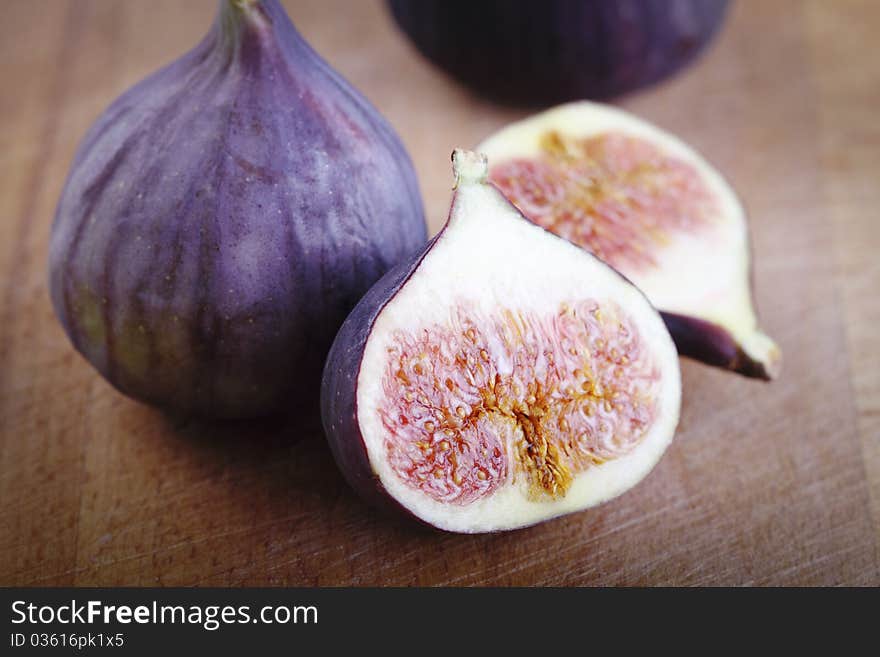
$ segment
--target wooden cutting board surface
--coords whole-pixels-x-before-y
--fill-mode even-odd
[[[439,584],[880,584],[880,335],[878,208],[880,204],[880,54],[876,45],[880,6],[870,2],[738,2],[719,40],[697,66],[667,84],[622,100],[621,105],[677,133],[706,154],[731,179],[752,215],[757,302],[766,330],[781,343],[786,362],[781,380],[769,385],[683,362],[684,412],[677,438],[655,471],[636,489],[594,510],[513,533],[473,537],[437,534],[375,513],[358,500],[340,478],[315,421],[208,424],[176,421],[117,394],[73,351],[52,314],[46,286],[46,249],[51,216],[76,144],[105,105],[134,82],[194,44],[212,20],[215,2],[6,0],[0,30],[0,486],[0,585],[40,585]],[[369,97],[398,129],[418,168],[432,232],[442,224],[450,195],[449,153],[454,146],[470,146],[523,112],[496,107],[469,94],[424,62],[395,29],[381,2],[286,2],[293,19],[317,50]]]

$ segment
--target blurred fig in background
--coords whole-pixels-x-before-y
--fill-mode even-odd
[[[533,106],[577,99],[603,99],[630,92],[670,76],[694,60],[720,29],[729,0],[532,0],[486,1],[440,0],[389,0],[391,11],[399,26],[429,60],[477,93],[500,102]]]

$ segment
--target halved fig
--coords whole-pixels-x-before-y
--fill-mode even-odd
[[[781,354],[776,344],[759,329],[751,298],[749,245],[746,218],[742,205],[721,175],[691,148],[672,135],[621,110],[589,102],[567,104],[506,127],[478,146],[491,160],[490,180],[533,222],[591,252],[624,274],[659,308],[681,354],[752,377],[771,380],[779,374]]]
[[[447,224],[419,255],[390,272],[367,293],[341,327],[326,363],[322,388],[322,419],[335,459],[352,486],[370,500],[402,509],[428,525],[448,531],[473,533],[517,528],[592,506],[625,492],[649,473],[673,437],[680,411],[680,375],[676,349],[660,316],[639,290],[595,256],[528,222],[487,179],[488,167],[485,156],[460,150],[452,154],[457,183]]]

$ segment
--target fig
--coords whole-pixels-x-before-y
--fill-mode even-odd
[[[74,346],[122,393],[176,411],[218,417],[262,416],[310,403],[316,411],[323,359],[339,326],[365,291],[394,265],[424,246],[427,236],[420,195],[411,162],[398,138],[376,110],[320,58],[297,32],[277,0],[221,0],[218,17],[207,35],[192,51],[122,94],[99,118],[80,145],[59,201],[51,235],[49,266],[51,296],[55,311]]]
[[[630,279],[660,310],[681,354],[749,376],[768,380],[778,376],[782,356],[776,344],[759,329],[751,298],[749,239],[745,211],[729,185],[707,161],[678,138],[622,110],[584,101],[557,107],[504,128],[478,146],[493,162],[489,178],[531,221],[593,253]]]
[[[641,292],[601,260],[527,221],[487,180],[488,166],[484,156],[457,150],[452,156],[457,183],[447,224],[421,253],[392,270],[365,295],[343,324],[327,358],[321,394],[322,421],[336,460],[351,485],[369,501],[405,512],[429,526],[453,532],[472,533],[513,529],[590,507],[625,492],[649,473],[672,439],[680,412],[680,376],[677,352],[661,318]]]
[[[390,9],[398,25],[425,57],[477,94],[505,103],[538,106],[585,98],[607,98],[633,91],[664,79],[691,63],[719,31],[725,16],[728,0],[543,0],[508,0],[504,2],[467,2],[460,0],[390,0]]]

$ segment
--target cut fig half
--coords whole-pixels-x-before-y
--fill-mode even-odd
[[[460,150],[452,154],[457,183],[447,224],[419,255],[390,272],[367,293],[341,327],[326,363],[322,388],[322,421],[337,463],[353,487],[369,500],[401,509],[430,526],[449,531],[472,533],[513,529],[590,507],[623,493],[646,476],[671,442],[680,414],[680,374],[676,349],[660,316],[638,289],[598,258],[527,221],[487,179],[488,167],[485,156]]]
[[[759,329],[751,298],[750,253],[746,217],[742,205],[726,181],[699,154],[676,137],[621,110],[587,101],[557,107],[502,129],[478,147],[491,160],[490,180],[533,222],[597,255],[636,284],[661,312],[681,354],[752,377],[769,380],[778,376],[782,355],[776,344]]]

